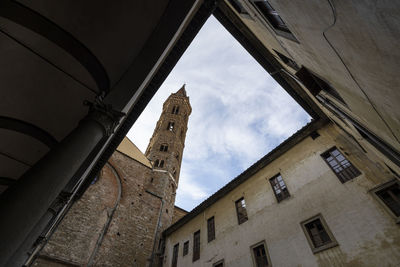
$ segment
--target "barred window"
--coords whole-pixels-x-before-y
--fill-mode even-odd
[[[315,253],[333,247],[337,245],[337,243],[324,220],[323,221],[322,215],[317,215],[301,223],[303,230],[305,233],[312,250]]]
[[[334,147],[329,150],[321,155],[322,156],[341,182],[344,183],[360,175],[361,173],[358,169],[351,164],[341,153],[336,147]]]
[[[189,246],[189,241],[187,241],[184,243],[183,250],[183,256],[187,255],[188,254]]]
[[[214,216],[210,218],[207,221],[208,238],[208,242],[210,242],[215,239],[215,225]]]
[[[281,175],[279,174],[269,180],[271,185],[273,189],[278,202],[279,202],[289,197],[290,195],[286,185]]]
[[[172,261],[171,266],[173,267],[177,267],[178,255],[179,247],[179,243],[178,243],[174,245],[173,252]]]
[[[199,259],[200,259],[200,230],[198,230],[198,231],[194,233],[193,242],[193,258],[192,260],[193,262]]]
[[[238,221],[239,224],[243,223],[248,220],[247,212],[246,208],[246,204],[244,199],[243,197],[241,198],[235,202],[236,209],[237,213]]]

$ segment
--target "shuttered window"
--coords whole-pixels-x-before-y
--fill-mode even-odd
[[[177,243],[173,248],[173,253],[172,262],[171,266],[173,267],[177,267],[178,255],[179,247],[179,243]]]
[[[193,244],[193,262],[199,259],[200,259],[200,230],[194,233]]]
[[[215,224],[214,217],[212,217],[208,219],[207,222],[208,238],[208,242],[210,242],[215,239]]]

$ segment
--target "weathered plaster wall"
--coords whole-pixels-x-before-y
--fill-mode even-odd
[[[393,178],[380,161],[373,161],[352,141],[339,132],[336,127],[330,125],[319,131],[321,136],[314,140],[308,137],[239,186],[167,238],[165,266],[170,266],[172,257],[172,248],[176,243],[180,243],[178,266],[208,266],[224,258],[226,266],[252,266],[250,246],[259,242],[265,240],[273,266],[394,266],[400,263],[400,231],[394,220],[368,190]],[[319,213],[321,213],[340,246],[313,254],[299,223]],[[324,161],[320,154],[334,146],[338,147],[346,156],[362,173],[359,177],[342,184]],[[280,172],[291,194],[290,198],[278,204],[268,180]],[[243,196],[245,198],[249,220],[238,226],[235,207],[235,201]],[[201,229],[201,259],[192,264],[193,242],[193,233]],[[207,218],[215,216],[216,239],[207,244]],[[190,240],[189,254],[182,257],[183,242]]]

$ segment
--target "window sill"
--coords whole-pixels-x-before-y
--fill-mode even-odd
[[[336,242],[332,242],[330,243],[325,245],[317,248],[312,248],[313,255],[314,254],[315,254],[331,248],[338,246],[338,243]]]

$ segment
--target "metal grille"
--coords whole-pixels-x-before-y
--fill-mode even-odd
[[[306,226],[305,227],[315,248],[317,248],[325,245],[331,242],[332,242],[328,234],[324,228],[320,220],[321,219],[317,219],[304,225]]]
[[[278,175],[277,175],[269,180],[273,189],[278,202],[279,202],[289,197],[290,195],[285,183],[284,183],[283,179],[279,173]]]
[[[379,197],[388,207],[396,216],[400,216],[400,188],[398,183],[395,183],[390,186],[383,189],[375,193],[379,196]]]
[[[178,243],[174,246],[173,251],[172,263],[171,266],[173,267],[177,267],[178,252],[179,250],[179,243]]]
[[[254,258],[256,263],[256,267],[264,267],[269,266],[268,263],[268,259],[267,257],[265,248],[263,244],[258,246],[254,248],[253,247]]]
[[[334,147],[328,151],[323,154],[322,155],[322,156],[331,168],[335,173],[341,182],[344,183],[360,175],[361,173],[358,169],[353,166],[340,152],[339,150]]]
[[[247,212],[246,207],[246,206],[244,198],[241,198],[235,202],[237,212],[238,222],[240,224],[248,220]]]
[[[187,241],[184,243],[183,252],[183,256],[187,255],[188,254],[189,246],[189,241]]]
[[[215,226],[214,217],[210,217],[212,218],[209,218],[207,222],[208,238],[208,242],[209,242],[215,239]]]
[[[193,262],[199,259],[200,257],[200,230],[194,233],[193,244]]]

